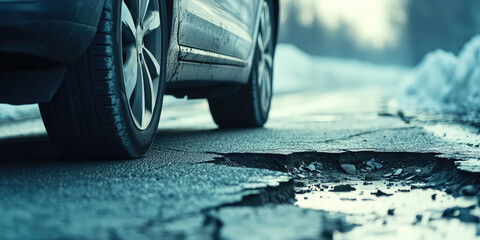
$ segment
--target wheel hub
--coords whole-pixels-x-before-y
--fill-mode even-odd
[[[144,130],[148,128],[153,118],[157,103],[157,96],[159,96],[160,76],[161,37],[159,2],[151,0],[136,0],[122,1],[122,2],[122,40],[123,64],[123,78],[125,89],[125,94],[132,119],[139,130]]]
[[[258,90],[260,94],[260,98],[261,106],[264,112],[269,111],[272,94],[272,85],[271,83],[272,79],[271,72],[273,68],[273,49],[271,48],[273,36],[273,32],[271,22],[272,21],[270,11],[271,10],[268,2],[264,2],[261,18],[259,35],[257,43],[258,55],[257,72]]]
[[[136,46],[137,52],[139,55],[142,54],[144,42],[143,44],[143,28],[142,30],[141,26],[137,26],[136,37]]]

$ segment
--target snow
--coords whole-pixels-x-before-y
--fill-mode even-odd
[[[275,60],[274,75],[274,91],[278,94],[291,92],[312,90],[319,91],[329,91],[339,89],[363,87],[369,86],[390,87],[397,84],[405,75],[409,69],[395,66],[383,66],[369,63],[357,60],[343,59],[308,55],[293,45],[281,44],[277,48]]]
[[[457,57],[452,53],[441,50],[437,50],[428,54],[417,68],[409,74],[402,83],[401,90],[398,99],[401,107],[416,110],[446,111],[448,112],[469,113],[480,112],[480,36],[476,36],[467,43]]]
[[[0,104],[0,124],[11,121],[15,121],[40,118],[40,112],[37,104],[25,105],[18,105]],[[176,99],[171,96],[166,96],[164,100],[164,106],[173,106],[182,104],[186,104],[187,99]]]
[[[23,105],[19,106],[4,104],[0,104],[0,124],[3,122],[14,121],[39,118],[40,117],[40,113],[38,107],[38,105]]]

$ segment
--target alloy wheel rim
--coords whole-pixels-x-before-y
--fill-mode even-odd
[[[136,126],[140,130],[145,130],[150,124],[153,118],[159,92],[160,78],[160,58],[162,49],[160,45],[161,33],[161,25],[159,7],[158,2],[147,0],[122,0],[121,18],[122,22],[122,41],[123,71],[123,81],[130,114]]]
[[[262,12],[260,20],[260,25],[259,34],[257,42],[257,47],[259,51],[259,56],[257,66],[256,76],[257,80],[258,88],[260,92],[260,98],[262,110],[265,112],[269,109],[271,101],[270,100],[272,96],[272,80],[273,58],[273,50],[271,47],[271,43],[273,39],[272,32],[271,12],[269,4],[265,1],[262,8]]]

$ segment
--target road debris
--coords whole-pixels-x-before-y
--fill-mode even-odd
[[[383,164],[377,162],[375,158],[371,158],[370,160],[366,161],[363,162],[364,165],[366,165],[365,169],[361,169],[364,171],[362,172],[371,171],[377,170],[383,168]]]
[[[310,164],[307,168],[308,169],[311,171],[316,171],[316,168],[314,164]]]
[[[388,215],[391,216],[395,215],[394,211],[395,213],[395,210],[393,209],[389,209],[387,212]]]
[[[357,172],[356,173],[356,169],[355,165],[351,164],[342,164],[341,166],[343,170],[347,173],[351,175],[355,175]]]
[[[387,196],[391,196],[394,194],[388,194],[380,190],[377,190],[377,192],[370,193],[373,195],[377,196],[378,197]]]
[[[357,189],[353,187],[349,184],[344,184],[346,185],[340,185],[334,186],[332,190],[329,191],[333,192],[349,192],[354,191]]]
[[[292,173],[301,178],[306,178],[307,176],[314,177],[321,177],[321,171],[323,168],[323,164],[316,161],[309,164],[308,165],[302,162],[302,164],[297,168],[294,167],[292,170]],[[286,167],[285,165],[285,169],[288,169],[287,165]]]

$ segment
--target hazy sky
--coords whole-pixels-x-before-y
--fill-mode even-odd
[[[380,49],[388,45],[395,43],[400,35],[399,30],[401,25],[405,22],[404,7],[406,0],[282,0],[286,8],[290,4],[299,4],[302,10],[301,22],[307,26],[318,18],[326,27],[334,29],[338,27],[340,23],[344,23],[350,26],[352,30],[352,34],[358,39],[359,44],[363,44]]]

